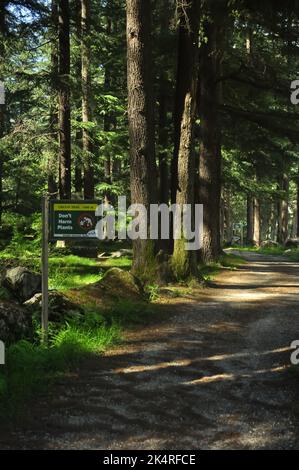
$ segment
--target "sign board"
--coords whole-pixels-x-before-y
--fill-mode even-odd
[[[93,239],[97,239],[95,231],[96,225],[99,219],[95,214],[97,206],[101,203],[98,201],[74,201],[53,200],[49,201],[50,215],[50,241],[71,239],[74,240]]]

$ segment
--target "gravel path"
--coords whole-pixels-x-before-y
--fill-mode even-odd
[[[291,449],[299,448],[299,404],[298,399],[299,377],[290,370],[290,343],[299,337],[299,314],[298,305],[299,283],[299,265],[279,257],[271,257],[250,253],[242,254],[249,262],[238,270],[222,272],[210,288],[195,290],[193,299],[176,299],[170,304],[171,314],[160,323],[129,333],[121,346],[107,352],[105,356],[88,363],[83,369],[62,380],[54,387],[51,399],[41,399],[31,407],[30,419],[0,439],[0,448],[51,449]]]

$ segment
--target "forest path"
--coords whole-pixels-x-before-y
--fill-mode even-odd
[[[193,299],[174,299],[170,306],[174,311],[160,323],[141,328],[127,334],[124,343],[89,364],[83,369],[62,380],[55,386],[51,399],[40,400],[32,407],[30,420],[1,439],[0,448],[55,449],[266,449],[299,448],[299,415],[298,404],[299,378],[290,369],[290,343],[299,337],[299,265],[280,257],[264,256],[254,253],[241,253],[249,262],[235,271],[222,271],[211,287],[197,290]]]

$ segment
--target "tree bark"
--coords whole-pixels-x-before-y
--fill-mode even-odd
[[[159,91],[159,156],[159,202],[167,204],[169,201],[169,188],[168,173],[169,175],[168,166],[168,153],[167,149],[168,145],[167,120],[167,99],[165,95],[166,82],[163,71],[160,76]]]
[[[159,116],[158,123],[159,127],[158,131],[159,147],[158,162],[159,160],[159,202],[167,204],[169,203],[169,195],[170,183],[169,179],[168,146],[168,121],[167,117],[168,105],[168,92],[169,86],[166,68],[162,68],[159,75],[159,92],[158,96],[159,108]],[[171,13],[171,6],[169,0],[165,0],[163,3],[163,7],[160,13],[160,32],[161,44],[160,48],[162,59],[166,59],[166,55],[170,52],[163,41],[165,34],[169,33],[169,28]]]
[[[253,200],[252,196],[248,195],[247,198],[247,237],[246,235],[248,245],[253,245]]]
[[[231,196],[231,192],[229,189],[225,189],[224,192],[224,196],[223,200],[224,206],[224,242],[228,243],[229,245],[232,241],[233,232],[232,217]]]
[[[260,246],[261,238],[261,221],[260,216],[261,218],[260,207],[260,202],[258,198],[253,198],[253,245],[256,246]]]
[[[153,98],[151,71],[151,43],[150,39],[151,23],[151,2],[147,0],[127,0],[127,72],[128,94],[128,109],[130,152],[131,186],[131,203],[139,203],[144,205],[148,212],[150,204],[156,201],[157,191],[155,160]],[[133,241],[133,264],[132,269],[135,274],[142,278],[155,278],[155,242],[149,239],[144,240],[138,239]]]
[[[70,112],[70,35],[69,0],[59,0],[58,4],[59,8],[59,22],[58,26],[59,48],[59,89],[58,93],[59,99],[59,144],[60,148],[59,153],[59,191],[61,199],[71,199],[71,135]]]
[[[196,91],[198,71],[198,40],[199,18],[199,0],[181,0],[179,6],[180,22],[179,45],[179,53],[178,64],[179,62],[177,81],[177,90],[181,90],[176,100],[180,97],[182,102],[177,102],[177,106],[181,114],[180,129],[178,141],[178,155],[177,178],[176,205],[190,204],[194,210],[194,173],[195,169],[194,152],[194,141],[193,137],[196,101]],[[174,250],[172,260],[172,266],[176,277],[183,278],[197,274],[197,262],[195,250],[186,250],[184,238],[174,240]],[[184,69],[180,68],[184,63]]]
[[[217,15],[217,9],[214,1],[211,5],[211,10],[207,12],[210,18],[204,22],[204,34],[208,41],[202,43],[200,53],[200,106],[201,128],[202,140],[200,153],[199,176],[199,195],[200,201],[203,205],[203,246],[200,254],[201,260],[204,263],[213,261],[218,258],[220,251],[220,208],[221,186],[221,133],[217,107],[219,99],[219,86],[216,82],[220,65],[222,48],[220,38],[223,36],[222,23]]]
[[[51,73],[52,77],[51,82],[52,93],[55,98],[50,104],[50,131],[53,136],[53,140],[57,140],[58,128],[58,117],[56,104],[55,102],[57,98],[57,88],[58,64],[58,48],[57,39],[58,17],[58,9],[57,0],[52,0],[51,5]],[[51,197],[55,197],[57,194],[58,188],[56,179],[58,166],[57,151],[54,145],[48,158],[48,193]]]
[[[88,34],[90,26],[90,0],[81,0],[81,53],[82,67],[81,71],[82,87],[82,122],[83,126],[82,135],[83,164],[84,176],[84,199],[94,199],[94,171],[92,159],[93,150],[92,137],[92,133],[88,126],[92,120],[92,116],[90,102],[90,47],[88,39]]]
[[[174,129],[174,149],[171,164],[171,203],[175,203],[176,199],[178,183],[178,158],[180,141],[181,125],[185,101],[185,90],[184,75],[189,64],[188,61],[188,56],[185,55],[185,36],[188,36],[188,31],[180,18],[178,33],[177,65],[175,97],[173,121]],[[186,6],[187,2],[183,1],[181,6],[178,1],[178,12],[182,17],[182,5]]]
[[[284,196],[279,200],[278,205],[278,232],[277,239],[278,243],[283,244],[285,243],[288,237],[288,205],[289,185],[289,181],[288,176],[285,172],[281,178],[279,182],[279,189],[284,192]]]
[[[109,187],[112,183],[112,166],[113,162],[109,151],[106,151],[104,163],[104,173],[105,181]],[[105,72],[104,89],[107,94],[111,92],[111,82],[110,63],[105,68]],[[104,116],[104,132],[110,132],[112,123],[111,117],[110,113],[106,112]],[[109,38],[112,32],[112,21],[110,17],[109,18],[110,12],[109,3],[107,3],[107,18],[106,33]],[[112,203],[112,195],[111,190],[107,189],[104,194],[104,199],[106,203]]]
[[[0,82],[4,82],[4,75],[5,53],[4,41],[5,29],[5,22],[6,18],[5,9],[5,5],[3,2],[0,6],[0,32],[1,36],[0,41]],[[0,225],[2,220],[3,204],[3,174],[4,156],[1,145],[1,140],[0,142]],[[0,139],[2,139],[4,135],[5,129],[5,104],[0,104]]]

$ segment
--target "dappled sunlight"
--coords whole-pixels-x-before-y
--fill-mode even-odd
[[[209,330],[212,330],[216,332],[235,332],[240,331],[241,326],[239,323],[233,322],[226,322],[222,321],[224,322],[219,322],[215,324],[212,324],[209,328]]]
[[[189,366],[193,361],[186,359],[184,360],[178,360],[151,365],[147,365],[131,366],[126,368],[122,368],[116,369],[113,371],[116,373],[125,373],[123,374],[132,373],[150,371],[154,371],[156,370],[163,369],[171,367],[178,367]]]
[[[261,357],[291,351],[291,347],[282,347],[276,349],[258,352],[256,351],[250,351],[234,353],[226,353],[199,358],[199,357],[192,359],[176,359],[172,361],[168,361],[151,364],[146,364],[134,365],[127,367],[115,368],[112,373],[119,374],[141,373],[161,370],[169,368],[186,367],[203,362],[212,362],[227,361],[241,358],[245,359],[255,357]],[[277,368],[259,370],[254,372],[257,373],[272,372],[279,371],[286,366],[276,367]],[[223,375],[229,375],[228,373]],[[253,375],[250,374],[246,376]]]
[[[183,385],[193,385],[215,382],[230,380],[234,380],[246,378],[251,378],[256,375],[272,373],[280,373],[285,371],[290,368],[290,365],[285,365],[267,369],[262,369],[255,371],[253,371],[247,374],[231,374],[225,373],[221,374],[217,374],[213,376],[205,376],[199,379],[184,382]]]

